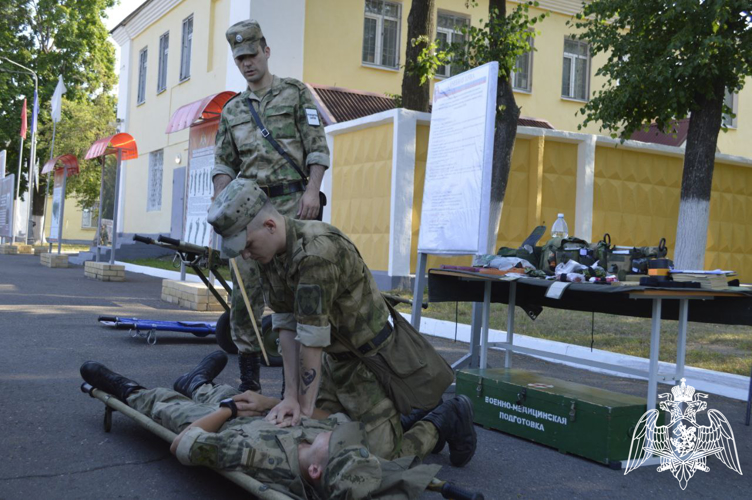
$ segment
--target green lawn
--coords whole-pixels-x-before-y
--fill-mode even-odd
[[[545,309],[534,322],[518,308],[515,318],[515,333],[582,346],[590,347],[592,330],[593,348],[641,357],[649,359],[649,344],[651,325],[651,319],[636,318],[601,314],[595,314],[593,322],[593,313],[553,309]],[[696,323],[690,322],[688,326],[687,339],[686,364],[695,367],[748,376],[752,365],[752,327]],[[454,322],[456,313],[458,322],[467,324],[471,322],[471,303],[430,303],[422,313],[426,317]],[[675,363],[678,321],[662,321],[660,351],[660,360]],[[506,330],[506,304],[491,304],[490,329]],[[400,305],[397,309],[402,312],[410,313],[410,306]],[[391,291],[396,295],[411,298],[410,294],[400,291]]]

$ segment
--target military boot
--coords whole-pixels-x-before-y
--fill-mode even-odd
[[[424,419],[428,415],[430,411],[419,409],[413,409],[410,414],[400,416],[401,425],[404,433],[408,432],[416,423]],[[440,434],[437,443],[431,453],[436,454],[440,453],[445,446],[446,442]],[[442,397],[434,409],[438,408],[444,402]]]
[[[116,373],[99,363],[91,361],[86,361],[80,368],[80,372],[84,380],[93,387],[112,395],[122,402],[127,404],[127,398],[132,392],[145,388],[136,382]]]
[[[191,398],[194,391],[201,386],[207,383],[211,383],[215,377],[219,375],[227,364],[228,357],[223,351],[219,350],[204,357],[199,364],[190,371],[182,375],[174,382],[173,389],[177,392]]]
[[[261,353],[257,353],[247,354],[239,353],[238,358],[239,362],[240,376],[241,383],[238,390],[242,392],[250,390],[261,394],[260,377]]]
[[[439,433],[439,440],[445,440],[449,444],[450,454],[450,462],[457,467],[461,467],[467,464],[475,453],[477,442],[473,421],[474,415],[471,401],[463,394],[444,403],[423,418],[435,425]]]

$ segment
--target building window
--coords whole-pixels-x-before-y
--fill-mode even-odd
[[[528,43],[531,50],[520,55],[516,60],[515,66],[512,72],[511,78],[513,90],[528,92],[532,91],[533,46],[533,37],[528,37]]]
[[[437,32],[436,36],[438,48],[443,49],[449,48],[453,44],[463,44],[465,41],[465,36],[462,32],[463,27],[469,26],[470,22],[468,18],[458,16],[446,13],[439,12],[437,20]],[[439,66],[435,75],[448,77],[459,73],[459,67],[451,65]]]
[[[724,98],[724,104],[732,110],[733,116],[729,114],[724,113],[722,117],[722,121],[723,125],[729,128],[737,128],[737,108],[738,94],[731,93],[726,88]]]
[[[137,95],[137,104],[141,104],[145,101],[146,83],[147,59],[147,48],[145,48],[140,51],[139,56],[138,90]]]
[[[82,218],[81,227],[85,229],[89,229],[94,228],[93,223],[93,216],[94,210],[91,208],[84,208],[82,212]]]
[[[586,101],[589,95],[589,47],[587,43],[569,39],[565,39],[564,46],[563,62],[562,85],[562,97]]]
[[[180,77],[180,81],[182,81],[189,78],[190,76],[192,37],[193,31],[193,14],[183,21],[182,28],[182,41],[181,54]]]
[[[365,14],[362,59],[363,63],[398,69],[399,65],[400,32],[401,20],[401,4],[380,0],[365,0]]]
[[[152,211],[157,211],[161,210],[162,192],[163,164],[163,149],[149,153],[149,160],[148,181],[147,204],[147,212]]]
[[[166,88],[168,55],[169,43],[169,32],[160,37],[158,58],[159,56],[158,71],[157,93],[163,92]]]

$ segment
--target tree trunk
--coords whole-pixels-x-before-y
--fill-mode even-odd
[[[493,154],[492,179],[490,211],[488,234],[489,253],[496,253],[495,248],[501,216],[501,211],[510,172],[512,155],[517,131],[517,122],[520,112],[515,100],[508,74],[502,68],[498,74],[496,101],[496,109]],[[495,15],[506,16],[506,5],[504,0],[491,0],[489,4],[490,19]]]
[[[692,112],[690,119],[683,170],[681,195],[676,237],[676,250],[674,256],[675,268],[680,269],[703,269],[709,218],[709,208],[717,140],[721,126],[724,89],[722,82],[715,85],[713,98],[698,97],[699,109]]]
[[[426,44],[422,43],[413,46],[411,40],[415,39],[420,36],[425,35],[430,39],[434,39],[434,18],[433,13],[435,0],[413,0],[408,18],[408,31],[405,64],[402,86],[402,107],[413,110],[428,112],[430,104],[429,83],[420,84],[420,76],[413,72],[413,65]]]

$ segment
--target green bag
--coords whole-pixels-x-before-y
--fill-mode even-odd
[[[500,247],[496,255],[503,257],[512,257],[526,260],[532,265],[537,267],[537,266],[540,261],[541,252],[543,247],[539,246],[535,246],[532,253],[526,249],[522,248]]]
[[[607,252],[607,265],[605,268],[609,273],[617,275],[620,280],[624,280],[627,274],[647,274],[648,261],[651,260],[666,257],[668,252],[665,238],[661,238],[658,246],[646,247],[633,247],[630,249],[617,249],[614,247],[610,247]],[[610,235],[608,241],[610,244]]]
[[[574,237],[568,238],[552,238],[542,247],[539,268],[548,274],[553,276],[556,266],[560,263],[565,263],[572,260],[584,265],[591,266],[595,261],[592,250],[587,241]]]

